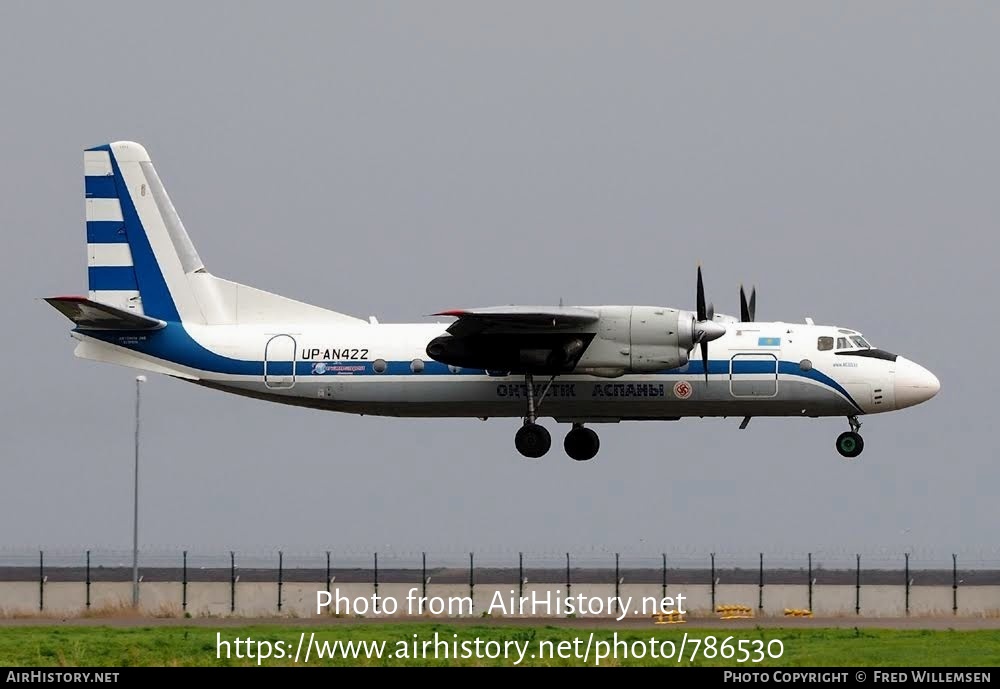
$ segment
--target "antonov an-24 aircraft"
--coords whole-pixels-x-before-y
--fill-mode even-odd
[[[433,314],[440,322],[393,324],[353,317],[216,277],[204,267],[144,147],[124,140],[91,148],[84,153],[89,294],[46,299],[74,323],[75,356],[172,376],[215,389],[281,403],[349,413],[403,417],[521,417],[514,444],[521,455],[538,459],[550,449],[551,436],[538,421],[542,416],[570,426],[563,447],[573,460],[589,460],[597,454],[600,440],[589,424],[635,420],[675,420],[685,417],[741,417],[744,429],[752,417],[847,417],[850,428],[835,441],[840,454],[851,459],[863,452],[859,416],[903,409],[931,399],[939,390],[939,380],[919,364],[871,345],[860,332],[843,327],[755,320],[755,289],[748,300],[740,287],[741,317],[718,315],[706,301],[700,265],[697,272],[696,309],[633,305],[577,306],[502,306],[448,310]]]

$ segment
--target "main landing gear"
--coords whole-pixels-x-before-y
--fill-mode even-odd
[[[596,432],[591,429],[585,427],[581,424],[574,424],[572,429],[567,434],[564,443],[564,448],[567,455],[571,458],[577,461],[585,461],[593,458],[598,452],[600,445],[599,438]]]
[[[522,426],[517,432],[515,438],[516,449],[524,456],[530,458],[540,458],[548,452],[551,446],[551,436],[547,429],[536,422],[536,413],[556,376],[552,376],[542,390],[537,403],[534,397],[534,386],[532,374],[525,374],[527,405],[527,413]],[[586,428],[581,424],[575,424],[567,434],[564,443],[564,448],[568,456],[577,461],[591,460],[597,453],[600,445],[598,435],[591,429]]]
[[[848,419],[852,430],[839,435],[836,442],[836,446],[839,453],[846,458],[854,458],[858,456],[862,453],[864,446],[864,442],[862,437],[858,432],[861,426],[860,422],[856,416],[849,416]]]
[[[539,458],[546,454],[550,448],[551,444],[551,436],[546,428],[534,422],[526,422],[517,432],[515,438],[515,444],[518,451],[526,457],[533,458]]]

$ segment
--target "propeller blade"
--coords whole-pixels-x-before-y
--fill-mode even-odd
[[[749,307],[749,311],[750,321],[755,321],[755,314],[756,292],[755,287],[753,287],[750,298]]]
[[[697,309],[695,330],[693,334],[695,343],[700,345],[702,360],[706,383],[708,382],[708,342],[723,336],[727,330],[724,325],[714,322],[714,303],[706,304],[705,293],[701,268],[699,264],[697,274]]]
[[[745,292],[742,284],[740,287],[740,304],[741,322],[751,322],[752,318],[751,317]]]
[[[697,271],[697,295],[696,299],[697,311],[696,317],[698,321],[702,321],[707,320],[706,315],[706,309],[704,287],[702,277],[701,267],[699,264]]]

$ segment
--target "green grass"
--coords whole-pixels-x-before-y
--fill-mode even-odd
[[[304,631],[306,643],[313,632],[317,643],[338,641],[385,641],[385,651],[397,654],[402,643],[412,657],[412,642],[434,641],[435,635],[448,642],[468,643],[494,641],[513,650],[512,641],[528,648],[522,665],[595,665],[598,642],[605,642],[604,656],[616,639],[629,645],[629,657],[623,657],[620,643],[617,657],[605,657],[599,665],[719,665],[736,667],[759,666],[1000,666],[1000,630],[955,631],[807,628],[706,629],[677,627],[621,630],[553,627],[470,626],[426,623],[371,625],[338,624],[334,626],[304,625],[275,625],[239,627],[173,626],[154,627],[24,626],[0,627],[0,666],[118,666],[257,665],[258,660],[235,658],[235,638],[287,643],[284,659],[276,651],[260,665],[292,665],[300,634]],[[442,657],[393,658],[343,657],[317,659],[314,646],[308,665],[514,665],[516,658]],[[717,649],[728,637],[733,650],[741,639],[752,654],[750,662],[738,663],[733,659],[706,658],[700,648],[693,662],[691,639],[704,639],[714,635]],[[673,641],[678,648],[686,631],[688,638],[683,661],[649,658],[649,640]],[[216,654],[217,634],[230,643],[232,657],[218,659]],[[780,658],[767,658],[767,643],[779,639],[784,649]],[[570,657],[536,657],[545,642],[546,650],[564,648]],[[638,659],[632,657],[633,642],[643,643],[647,656]],[[588,662],[581,657],[592,632],[594,637]],[[571,651],[577,638],[580,658]],[[757,662],[759,647],[765,655],[763,662]],[[305,645],[298,664],[305,665]],[[770,648],[777,654],[776,642]]]

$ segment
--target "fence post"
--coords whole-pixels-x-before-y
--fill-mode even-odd
[[[330,551],[326,551],[326,590],[329,594],[330,590],[331,580],[330,557]]]
[[[860,562],[861,558],[859,553],[857,556],[856,583],[856,614],[860,615],[860,599],[861,575]]]
[[[44,608],[44,560],[43,551],[40,550],[39,555],[39,609],[41,612]]]
[[[470,611],[474,609],[474,557],[472,551],[469,554],[469,578],[470,600]]]
[[[282,596],[283,574],[283,552],[279,550],[279,559],[278,578],[277,587],[278,591],[277,608],[280,613],[282,606]]]
[[[85,577],[86,599],[86,607],[88,610],[91,606],[91,596],[90,592],[91,586],[90,563],[90,550],[86,550],[86,573]]]
[[[958,585],[957,570],[957,555],[953,553],[953,614],[957,614],[958,607],[957,596]]]
[[[571,585],[570,562],[570,555],[567,551],[566,556],[566,584],[567,598],[569,598],[571,593]]]
[[[426,561],[426,552],[422,552],[422,587],[423,597],[426,601],[427,597],[427,588]]]
[[[373,582],[374,586],[374,600],[377,605],[378,597],[378,559],[377,552],[374,552],[373,560],[374,560]]]
[[[666,555],[664,552],[662,555],[662,587],[661,606],[662,604],[662,600],[666,598],[667,582],[667,566]]]
[[[808,589],[808,610],[813,611],[813,586],[812,563],[812,557],[810,552],[808,555],[808,579],[807,583]]]
[[[763,599],[764,577],[763,557],[763,553],[760,553],[759,585],[759,594],[758,609],[762,614],[763,608]]]
[[[716,606],[716,587],[715,564],[715,554],[712,552],[710,556],[711,560],[711,568],[710,572],[711,578],[711,604],[712,612],[715,612]]]
[[[620,613],[620,593],[619,589],[620,583],[619,553],[615,553],[615,591],[616,613]]]
[[[230,552],[231,558],[231,604],[230,602],[231,613],[235,611],[235,586],[236,582],[235,567],[235,563],[234,552],[232,551]]]
[[[519,552],[519,602],[523,595],[523,586],[524,582],[523,565],[523,552]]]
[[[182,609],[186,611],[187,605],[187,586],[188,582],[187,577],[187,553],[186,549],[183,553],[182,587]]]
[[[909,564],[909,553],[904,553],[905,561],[905,565],[904,569],[905,579],[905,614],[909,617],[910,611],[910,587]]]

